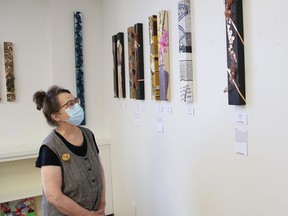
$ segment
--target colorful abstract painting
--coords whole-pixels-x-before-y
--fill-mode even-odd
[[[35,216],[34,209],[34,202],[32,198],[26,198],[20,200],[3,203],[0,204],[1,208],[1,216]]]
[[[246,96],[245,87],[245,73],[244,50],[244,40],[243,21],[243,17],[242,0],[225,0],[225,8],[226,32],[227,59],[227,69],[228,85],[223,92],[228,92],[228,105],[245,105],[246,103],[245,94]]]
[[[76,90],[77,96],[80,100],[81,102],[80,104],[83,109],[85,113],[85,104],[84,87],[84,79],[83,60],[83,46],[82,27],[82,13],[78,11],[77,11],[75,12],[74,13],[74,33],[75,53],[75,59],[76,79]],[[84,119],[81,123],[81,125],[85,125],[86,123],[86,114],[85,114]]]
[[[4,57],[5,65],[6,83],[7,97],[7,101],[10,102],[15,101],[16,97],[15,94],[15,78],[14,73],[13,54],[13,46],[12,42],[4,42]]]
[[[191,23],[191,15],[190,0],[180,0],[178,3],[178,18],[179,40],[179,53],[180,75],[180,93],[181,101],[187,102],[191,102],[193,98],[193,77],[192,54],[192,46]]]
[[[152,100],[160,100],[160,82],[159,73],[158,54],[158,41],[157,22],[157,15],[153,15],[148,18],[149,28],[149,36],[150,56],[150,62],[151,82],[151,92]]]
[[[170,100],[170,71],[169,42],[169,38],[168,11],[164,10],[163,10],[159,12],[157,21],[158,37],[158,62],[159,66],[160,88],[160,100],[162,101],[166,101]]]

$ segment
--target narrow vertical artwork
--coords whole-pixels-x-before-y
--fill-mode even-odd
[[[135,62],[135,58],[134,33],[134,28],[135,27],[131,26],[127,28],[128,42],[128,57],[129,75],[129,80],[130,94],[130,98],[132,99],[136,99],[136,85],[137,79],[136,75]]]
[[[244,40],[243,21],[242,0],[225,0],[225,8],[226,30],[226,34],[227,56],[227,71],[228,85],[224,92],[228,92],[228,105],[246,105],[245,93],[245,73],[244,50]]]
[[[136,85],[136,99],[140,100],[144,100],[145,99],[144,72],[144,66],[143,47],[143,24],[139,23],[138,23],[134,25],[134,38],[135,56],[136,76],[137,80]]]
[[[113,35],[112,38],[112,48],[113,64],[113,86],[114,94],[114,98],[118,98],[119,97],[118,80],[117,63],[117,35]]]
[[[124,34],[123,32],[119,32],[117,35],[116,47],[117,57],[117,66],[118,84],[118,93],[119,93],[118,97],[120,98],[124,98],[126,97],[125,80],[125,68],[124,49]]]
[[[83,44],[82,31],[82,13],[78,11],[77,11],[75,12],[74,13],[74,31],[75,51],[75,58],[76,78],[76,90],[77,96],[80,100],[81,102],[80,104],[83,109],[85,113],[85,105],[84,88],[84,80],[83,61],[83,47],[82,42]],[[85,125],[86,123],[86,114],[85,114],[84,119],[81,123],[81,125]]]
[[[191,102],[193,98],[193,77],[192,54],[192,47],[191,24],[191,15],[190,0],[180,0],[178,3],[178,18],[179,40],[179,53],[180,61],[179,59],[180,69],[180,91],[181,101],[187,102]]]
[[[158,42],[157,23],[157,15],[153,15],[148,18],[149,24],[149,36],[150,56],[150,62],[151,82],[151,92],[152,100],[160,100],[160,82],[159,73],[158,54]]]
[[[168,11],[164,10],[163,10],[159,12],[157,27],[158,31],[158,61],[159,65],[160,87],[160,100],[162,101],[166,101],[170,100],[170,83],[169,79],[170,71],[169,48],[169,37],[168,16]]]
[[[10,102],[15,101],[16,97],[15,92],[15,78],[14,73],[13,54],[13,46],[12,42],[4,42],[4,57],[5,65],[6,83],[7,97],[7,101]]]

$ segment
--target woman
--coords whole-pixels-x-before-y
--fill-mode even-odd
[[[65,215],[72,216],[104,216],[105,202],[105,181],[103,168],[98,154],[99,152],[93,133],[89,129],[82,127],[78,127],[84,118],[84,114],[83,110],[79,104],[80,101],[71,94],[69,90],[61,88],[57,86],[53,86],[46,92],[39,90],[33,96],[33,100],[36,104],[38,110],[43,109],[43,112],[49,125],[55,127],[42,143],[36,163],[36,167],[40,167],[41,171],[43,191],[42,204],[42,215],[47,216],[61,216]]]

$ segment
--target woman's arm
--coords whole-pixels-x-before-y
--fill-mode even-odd
[[[62,178],[61,167],[55,166],[42,166],[41,169],[42,180],[43,190],[48,202],[55,206],[59,211],[66,215],[73,216],[99,216],[99,213],[98,213],[94,211],[90,211],[82,207],[70,198],[68,196],[64,195],[61,189],[62,183]]]

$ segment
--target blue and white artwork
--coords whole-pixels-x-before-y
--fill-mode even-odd
[[[83,61],[83,46],[82,27],[82,13],[78,11],[74,12],[74,30],[75,50],[75,57],[76,77],[76,90],[77,96],[80,100],[81,102],[80,104],[83,109],[85,114],[84,119],[81,124],[81,125],[85,125],[86,123],[85,101],[84,92],[84,80]]]

